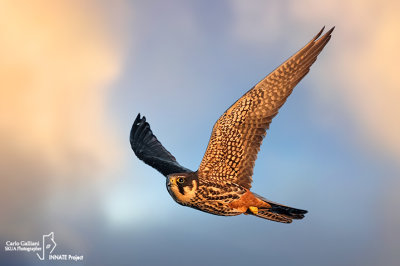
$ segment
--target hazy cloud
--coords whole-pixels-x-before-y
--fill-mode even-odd
[[[254,1],[244,4],[240,1],[235,1],[232,5],[233,13],[236,17],[232,29],[235,36],[249,43],[264,42],[269,39],[282,38],[286,41],[295,42],[300,38],[293,30],[293,24],[298,28],[316,31],[324,25],[329,27],[336,25],[334,36],[326,52],[321,56],[320,69],[312,69],[319,74],[314,76],[315,81],[319,75],[318,84],[323,84],[324,88],[319,85],[314,90],[316,104],[326,109],[322,112],[324,116],[320,117],[321,123],[326,124],[327,115],[330,119],[336,115],[336,119],[342,118],[341,114],[330,114],[340,108],[354,124],[354,138],[363,140],[362,145],[368,147],[379,150],[384,153],[390,152],[400,160],[400,124],[398,120],[400,113],[400,106],[397,102],[400,96],[400,91],[397,86],[400,82],[400,77],[397,72],[400,55],[398,48],[400,44],[400,35],[397,30],[400,26],[399,5],[396,1],[385,1],[385,4],[361,1],[320,1],[308,0],[283,2],[279,1],[266,2]],[[333,122],[336,126],[341,120]],[[305,37],[301,36],[304,43]]]
[[[294,29],[287,25],[291,24],[306,31],[326,25],[336,27],[332,40],[318,61],[319,67],[312,69],[313,76],[312,80],[318,85],[310,87],[314,103],[314,112],[318,122],[333,132],[338,132],[338,138],[358,144],[358,150],[367,151],[375,158],[383,157],[391,163],[400,161],[400,88],[400,77],[398,73],[400,58],[400,3],[396,1],[322,1],[307,0],[305,1],[273,2],[268,4],[254,5],[245,3],[252,7],[244,8],[236,2],[233,6],[240,26],[233,24],[233,32],[250,43],[256,41],[261,32],[282,38],[289,42],[297,42],[298,38],[287,38],[288,34],[279,33],[292,33]],[[397,256],[395,249],[399,244],[398,236],[393,233],[393,228],[397,228],[400,222],[400,216],[393,211],[399,204],[398,190],[399,182],[395,172],[393,176],[381,177],[384,196],[381,204],[386,207],[384,216],[386,229],[383,234],[386,243],[381,260],[388,265],[395,265]]]
[[[122,62],[122,50],[118,42],[118,36],[104,20],[104,11],[97,2],[63,1],[1,1],[0,6],[0,93],[0,147],[0,167],[2,185],[0,189],[1,234],[13,232],[12,227],[21,233],[24,220],[34,224],[36,219],[41,219],[38,212],[49,206],[42,201],[60,187],[78,196],[80,192],[70,183],[82,183],[84,179],[101,172],[116,161],[120,144],[113,141],[112,124],[106,112],[107,88],[119,74]],[[123,10],[121,2],[116,2],[112,10]],[[114,14],[111,10],[107,15]]]

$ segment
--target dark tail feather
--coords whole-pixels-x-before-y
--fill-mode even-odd
[[[268,200],[254,193],[253,194],[255,195],[260,199],[267,203],[272,207],[268,208],[259,208],[257,214],[251,213],[252,214],[258,217],[278,222],[285,223],[291,223],[293,218],[294,219],[303,219],[305,214],[308,212],[305,210],[298,209],[279,204]]]
[[[271,212],[278,214],[284,215],[292,219],[303,219],[305,214],[308,212],[306,210],[298,209],[286,206],[271,202],[267,202],[271,205],[271,208],[268,210]]]

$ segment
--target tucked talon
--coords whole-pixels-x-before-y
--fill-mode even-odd
[[[258,208],[253,206],[250,206],[249,209],[253,214],[258,214]]]

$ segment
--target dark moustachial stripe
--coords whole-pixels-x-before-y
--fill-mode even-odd
[[[184,195],[184,188],[180,185],[178,185],[178,189],[181,194]]]

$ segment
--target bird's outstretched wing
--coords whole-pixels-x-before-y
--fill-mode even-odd
[[[150,128],[150,125],[146,122],[146,118],[144,116],[141,118],[139,113],[132,126],[130,134],[130,140],[131,146],[134,152],[139,159],[143,161],[157,170],[165,176],[174,173],[179,173],[192,172],[192,171],[182,166],[177,162],[175,158],[171,153],[167,151],[152,132]]]
[[[251,89],[229,108],[218,120],[214,126],[209,143],[202,161],[198,170],[199,179],[223,180],[235,183],[243,186],[247,188],[251,188],[253,169],[260,146],[268,128],[272,120],[277,114],[279,109],[284,103],[294,88],[309,71],[311,65],[315,62],[317,57],[330,39],[333,28],[319,38],[324,29],[324,27],[310,42]]]

